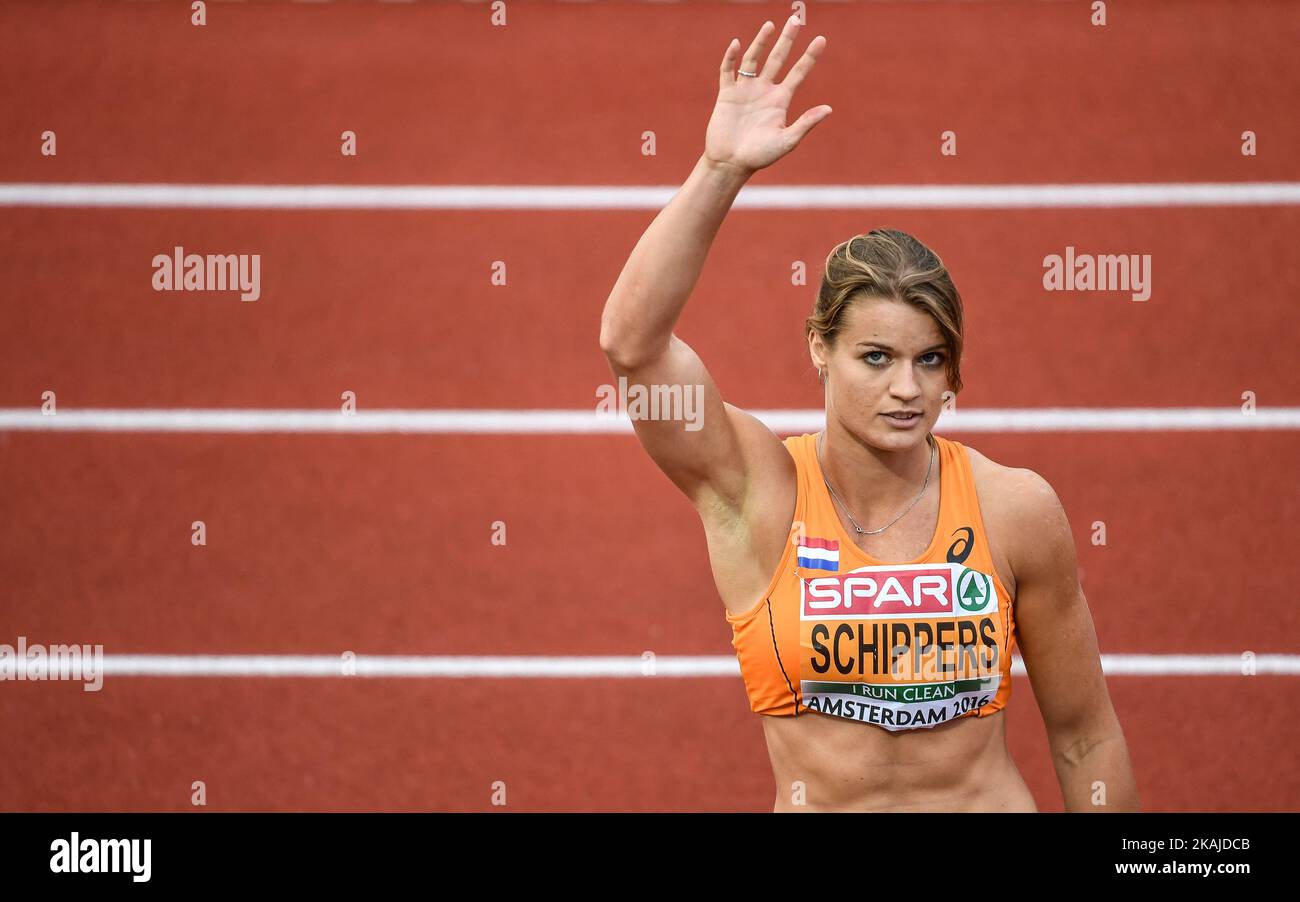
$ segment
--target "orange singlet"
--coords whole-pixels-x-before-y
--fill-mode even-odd
[[[764,597],[744,615],[726,612],[752,711],[781,717],[815,711],[897,730],[928,728],[965,716],[985,717],[1003,708],[1010,697],[1011,652],[1015,641],[1013,600],[995,572],[966,448],[961,443],[935,436],[940,470],[940,507],[937,527],[927,551],[914,561],[886,565],[859,549],[842,525],[823,479],[816,453],[816,435],[803,434],[783,440],[797,467],[797,498],[790,539]]]

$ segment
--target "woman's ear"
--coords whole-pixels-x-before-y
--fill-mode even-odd
[[[825,371],[827,364],[826,358],[828,350],[820,334],[810,331],[808,337],[810,358],[815,369],[819,371]]]

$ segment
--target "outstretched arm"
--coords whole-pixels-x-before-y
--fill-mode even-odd
[[[787,455],[774,435],[755,418],[723,402],[705,366],[692,349],[672,332],[697,281],[722,221],[748,177],[786,155],[831,109],[825,105],[813,108],[787,127],[784,119],[795,90],[813,66],[826,41],[818,35],[781,83],[775,80],[792,47],[800,24],[792,16],[773,45],[774,25],[767,21],[743,56],[736,39],[727,47],[719,72],[719,94],[706,134],[705,150],[686,182],[650,225],[637,244],[607,300],[602,318],[600,344],[616,375],[627,377],[628,385],[702,387],[702,428],[689,429],[668,420],[634,419],[635,433],[655,462],[697,505],[742,507],[751,476],[774,466],[784,466]],[[737,69],[759,73],[757,77],[738,76]]]

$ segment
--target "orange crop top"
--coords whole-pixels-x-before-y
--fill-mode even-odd
[[[940,469],[940,509],[936,531],[926,552],[914,561],[887,565],[859,549],[842,525],[825,485],[816,454],[816,435],[804,434],[783,440],[797,468],[797,498],[789,542],[764,597],[744,615],[726,612],[752,711],[780,717],[815,712],[870,723],[894,731],[933,727],[963,716],[985,717],[1005,707],[1010,697],[1011,654],[1015,641],[1013,603],[992,562],[967,451],[962,443],[935,436]]]

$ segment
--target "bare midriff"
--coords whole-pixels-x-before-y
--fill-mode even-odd
[[[938,727],[897,732],[810,711],[786,717],[764,716],[762,720],[776,784],[775,812],[1036,812],[1034,799],[1011,757],[1006,744],[1004,711],[981,718],[967,716]]]

